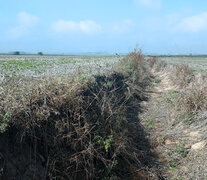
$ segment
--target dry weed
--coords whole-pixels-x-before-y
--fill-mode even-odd
[[[144,58],[140,51],[132,53],[123,60],[122,64],[128,75],[124,76],[122,73],[112,73],[108,75],[96,76],[92,78],[74,79],[66,77],[45,77],[35,80],[27,80],[11,78],[2,82],[1,87],[0,113],[1,131],[15,142],[12,146],[19,150],[19,154],[26,152],[20,148],[30,149],[30,155],[25,164],[22,162],[18,162],[15,168],[22,168],[22,173],[27,171],[27,165],[36,162],[35,166],[39,166],[43,167],[45,172],[38,178],[61,179],[92,179],[108,179],[114,177],[124,178],[124,174],[129,173],[129,167],[132,165],[142,168],[142,164],[143,154],[140,150],[145,148],[143,144],[139,144],[140,134],[143,133],[134,113],[137,113],[139,101],[142,95],[134,88],[138,85],[144,88],[144,84],[149,81],[149,73],[144,61]],[[22,174],[4,174],[8,177],[13,178]],[[37,157],[41,157],[42,162],[38,163]],[[15,158],[10,154],[10,158]],[[33,176],[38,176],[34,172]],[[137,110],[133,111],[135,107]]]
[[[194,78],[193,69],[190,68],[188,64],[177,64],[179,65],[175,65],[172,72],[171,77],[172,80],[174,84],[178,86],[179,88],[183,88],[188,86],[190,82],[192,82]]]

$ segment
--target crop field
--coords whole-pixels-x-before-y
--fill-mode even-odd
[[[101,74],[114,69],[116,63],[120,61],[124,57],[110,56],[51,56],[19,55],[17,56],[13,55],[0,55],[0,80],[6,75],[13,75],[17,76],[18,75],[35,78],[43,76],[54,76],[75,75],[80,72],[86,76],[90,76],[96,74]],[[198,72],[207,73],[207,57],[189,57],[181,56],[179,57],[159,57],[158,59],[167,63],[168,64],[176,64],[183,63],[188,64],[193,69]]]
[[[114,56],[36,56],[22,55],[18,56],[12,55],[0,55],[0,76],[1,80],[5,75],[10,76],[12,75],[17,76],[35,77],[48,76],[54,76],[73,75],[79,73],[86,75],[100,74],[109,70],[113,69],[114,65],[120,60],[120,57]]]
[[[187,63],[191,68],[198,72],[207,73],[207,57],[197,56],[199,57],[194,56],[190,57],[191,56],[181,56],[179,57],[159,57],[159,59],[168,63],[169,64],[170,64]]]

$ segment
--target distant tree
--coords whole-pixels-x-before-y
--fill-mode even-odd
[[[121,56],[118,54],[118,53],[114,54],[119,57]]]
[[[43,52],[38,52],[38,55],[43,55]]]
[[[15,51],[14,50],[13,55],[20,55],[20,52],[19,51]]]

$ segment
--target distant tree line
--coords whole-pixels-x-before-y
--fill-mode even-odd
[[[20,55],[20,52],[19,51],[15,51],[11,54],[16,55]]]
[[[39,55],[43,55],[43,52],[38,52],[37,54]]]
[[[18,51],[14,51],[14,52],[8,54],[15,55],[19,55],[26,54],[26,53]],[[43,52],[38,52],[37,55],[43,55]]]

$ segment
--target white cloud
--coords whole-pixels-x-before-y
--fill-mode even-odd
[[[101,34],[109,35],[110,34],[114,35],[115,34],[123,34],[131,31],[135,25],[133,21],[129,19],[124,19],[124,20],[116,22],[107,22],[103,24],[99,24],[91,20],[81,21],[79,22],[73,21],[59,20],[53,23],[52,26],[51,25],[53,31],[61,35],[73,33],[83,33],[88,35]]]
[[[184,18],[179,22],[175,29],[176,30],[187,32],[198,32],[203,30],[207,30],[207,12],[203,12],[203,13],[193,16]]]
[[[81,21],[79,25],[80,25],[80,29],[85,33],[90,33],[88,34],[93,33],[91,34],[98,32],[102,31],[101,30],[101,26],[92,21]]]
[[[171,13],[173,14],[168,14],[164,19],[167,25],[170,26],[174,26],[174,25],[179,23],[179,22],[181,18],[182,20],[181,15],[180,13]]]
[[[18,12],[17,18],[18,24],[17,26],[10,29],[9,34],[10,38],[18,38],[25,35],[30,34],[32,30],[39,22],[39,18],[28,13],[24,12],[20,12],[19,14]]]
[[[31,27],[32,26],[36,26],[34,25],[38,24],[39,20],[39,18],[30,14],[29,14],[25,12],[20,12],[17,16],[19,22],[21,26]]]
[[[110,31],[112,30],[113,32],[118,33],[124,33],[129,31],[134,24],[132,20],[128,19],[126,19],[122,21],[114,24],[113,26],[112,24],[112,28],[110,26],[109,31]]]
[[[148,8],[155,9],[161,9],[162,7],[162,0],[134,0],[135,4],[143,6]]]
[[[100,25],[91,20],[82,21],[78,22],[72,21],[59,20],[52,24],[52,28],[55,32],[60,33],[66,33],[77,32],[81,32],[87,34],[95,34],[101,32],[102,28]]]

